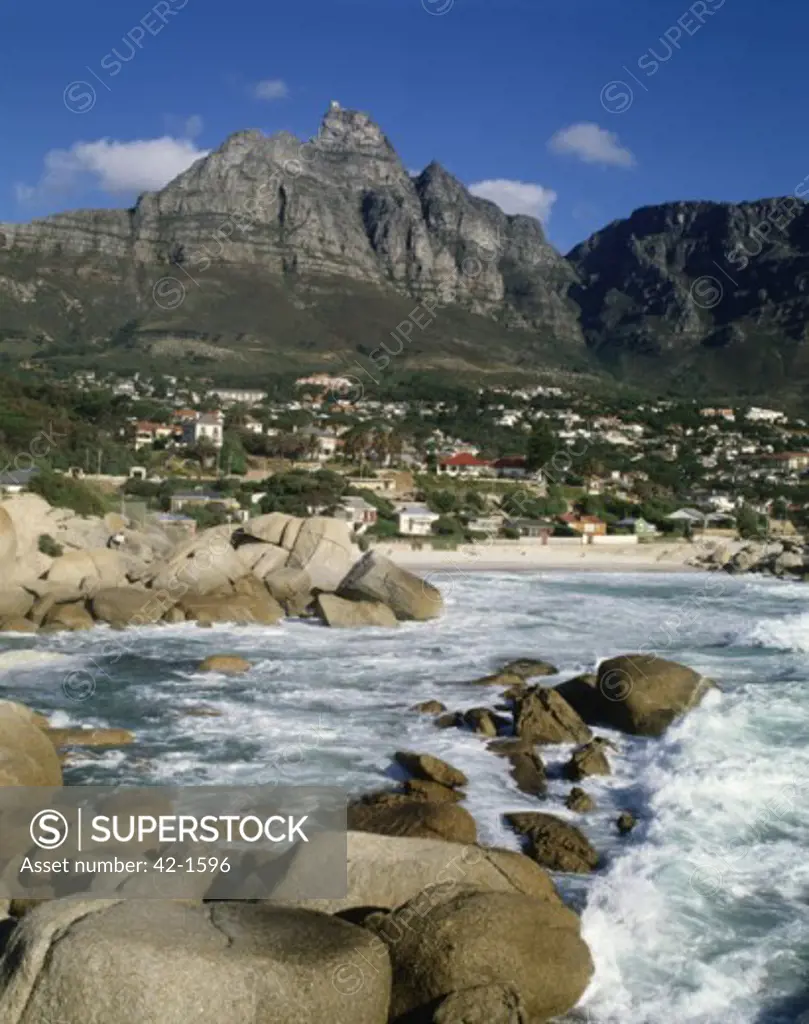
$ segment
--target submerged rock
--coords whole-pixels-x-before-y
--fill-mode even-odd
[[[55,747],[76,746],[105,747],[127,745],[135,742],[135,734],[126,729],[116,728],[49,728],[43,730]]]
[[[610,744],[603,740],[598,738],[575,750],[570,759],[563,767],[563,776],[572,781],[578,781],[588,776],[599,775],[611,775],[611,768],[604,749]]]
[[[553,664],[543,660],[522,658],[512,661],[507,664],[500,669],[500,673],[511,674],[515,675],[523,679],[527,679],[558,674],[558,668]]]
[[[566,808],[577,813],[586,813],[596,808],[596,804],[592,797],[579,787],[573,787],[566,798],[565,803]]]
[[[252,664],[246,659],[237,655],[218,654],[209,656],[200,663],[198,667],[198,671],[203,672],[216,672],[226,674],[241,674],[250,670]]]
[[[436,700],[427,700],[412,706],[409,710],[427,714],[439,714],[447,711],[446,705]]]

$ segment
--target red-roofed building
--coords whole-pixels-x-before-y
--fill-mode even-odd
[[[460,452],[448,457],[439,458],[437,466],[438,475],[445,475],[453,477],[468,477],[473,478],[493,475],[492,463],[467,452]]]
[[[137,421],[135,428],[135,449],[138,450],[143,447],[153,444],[156,439],[170,437],[173,433],[173,428],[168,425],[146,421]]]
[[[598,517],[590,515],[579,516],[573,513],[566,513],[558,517],[559,521],[563,523],[575,531],[581,534],[592,535],[605,535],[607,532],[607,523]]]

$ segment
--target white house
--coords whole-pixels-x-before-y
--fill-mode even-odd
[[[442,458],[437,463],[437,474],[455,477],[468,477],[475,478],[486,475],[492,475],[491,462],[481,459],[467,452],[459,452],[451,456]]]
[[[746,418],[750,421],[767,422],[772,423],[786,420],[785,414],[781,411],[757,407],[752,406],[746,411]]]
[[[337,508],[334,517],[340,519],[360,528],[372,525],[377,521],[378,511],[374,506],[361,497],[357,496],[350,496],[345,498]]]
[[[196,419],[185,424],[183,431],[183,440],[186,445],[195,445],[204,439],[208,441],[217,449],[221,448],[223,443],[224,415],[218,411],[211,413],[200,413]]]
[[[317,444],[316,457],[321,461],[325,461],[334,457],[342,442],[333,432],[327,431],[316,431],[314,435]]]
[[[211,394],[216,396],[223,402],[227,404],[236,404],[255,405],[259,404],[266,399],[267,395],[266,391],[247,389],[212,389]]]
[[[400,534],[407,536],[429,536],[432,531],[432,524],[439,519],[439,515],[429,510],[425,505],[408,505],[398,509],[398,529]]]

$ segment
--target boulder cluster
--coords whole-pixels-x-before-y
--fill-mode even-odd
[[[36,898],[8,901],[0,928],[0,1018],[7,1024],[114,1022],[118,1024],[188,1024],[298,1024],[302,1021],[329,1021],[335,1024],[387,1024],[391,1022],[522,1024],[549,1020],[573,1007],[586,989],[594,967],[576,914],[563,903],[549,874],[534,860],[517,852],[480,846],[468,828],[459,842],[448,838],[439,817],[432,832],[425,816],[422,829],[378,828],[357,809],[347,837],[348,890],[342,899],[298,901],[293,907],[281,899],[244,902],[218,899],[154,900],[76,896],[60,900],[37,889]],[[4,785],[61,785],[61,766],[55,743],[61,739],[43,717],[19,704],[0,702],[0,757]],[[454,802],[440,803],[436,791],[461,792],[466,776],[436,758],[402,751],[396,759],[411,775],[422,808],[447,807],[466,815]],[[390,821],[406,809],[390,803]]]
[[[212,888],[183,901],[123,899],[97,899],[89,895],[60,899],[46,887],[25,900],[9,900],[0,928],[0,1019],[11,1024],[80,1023],[113,1019],[121,1024],[185,1024],[190,1019],[219,1024],[297,1024],[305,1019],[350,1024],[470,1024],[526,1024],[551,1020],[576,1006],[591,979],[593,963],[576,914],[562,901],[549,872],[583,874],[599,869],[600,855],[577,824],[543,809],[506,812],[503,820],[521,839],[523,853],[481,845],[475,822],[462,803],[469,781],[465,773],[430,753],[399,749],[391,758],[406,777],[399,790],[371,793],[353,802],[348,813],[346,896],[286,903],[282,896],[248,902],[220,900]],[[412,710],[435,716],[436,726],[470,729],[485,739],[492,755],[508,759],[516,786],[540,800],[547,799],[546,769],[538,748],[561,743],[572,747],[561,776],[576,782],[610,773],[610,740],[593,734],[593,727],[606,726],[628,733],[657,737],[714,685],[683,665],[644,655],[628,655],[602,662],[597,673],[550,687],[533,681],[556,670],[546,662],[522,659],[470,685],[501,688],[497,706],[450,714],[439,700],[424,702]],[[122,730],[62,730],[23,705],[0,701],[0,782],[6,786],[61,786],[61,748],[71,745],[128,742]],[[570,812],[583,813],[595,806],[589,794],[575,785],[564,803]],[[211,670],[239,672],[247,666],[235,659],[213,658]],[[636,818],[626,810],[615,822],[621,835],[632,831]]]
[[[61,899],[48,887],[8,903],[0,917],[0,1019],[6,1024],[113,1022],[117,1024],[299,1024],[306,1021],[357,1024],[529,1024],[559,1017],[575,1007],[589,984],[594,966],[577,917],[559,895],[550,872],[582,875],[598,870],[603,860],[574,817],[596,807],[583,783],[611,773],[612,740],[594,733],[597,728],[655,738],[702,699],[714,684],[689,668],[652,655],[630,654],[603,661],[595,672],[552,685],[558,669],[546,661],[523,657],[469,684],[475,695],[497,690],[496,702],[454,711],[435,698],[411,709],[433,718],[436,728],[465,730],[481,737],[492,756],[506,760],[515,787],[537,801],[537,810],[506,810],[502,820],[519,838],[521,852],[482,845],[474,818],[462,804],[471,781],[463,771],[428,752],[394,749],[390,759],[403,780],[397,789],[367,793],[348,806],[347,893],[339,899],[231,901],[217,898],[215,880],[193,900],[139,900],[85,895]],[[274,624],[284,616],[315,616],[329,626],[391,625],[440,615],[442,598],[433,587],[374,553],[360,554],[346,525],[324,517],[305,519],[274,513],[235,527],[216,527],[178,544],[118,522],[75,522],[24,499],[0,504],[0,563],[6,582],[0,590],[0,628],[83,629],[100,622],[117,627],[180,621]],[[132,742],[125,730],[58,730],[33,709],[0,701],[0,785],[60,787],[66,747]],[[572,784],[561,814],[550,813],[545,747],[570,748],[558,775]],[[248,671],[251,663],[235,655],[212,655],[199,668],[228,675]],[[38,531],[49,533],[66,551],[56,558],[33,550]],[[112,526],[122,537],[119,546],[93,545]],[[623,836],[636,826],[628,809],[614,823]],[[58,521],[44,532],[33,513]],[[71,547],[68,538],[91,537],[91,545]]]
[[[0,631],[83,630],[102,622],[117,627],[196,621],[201,627],[223,622],[272,626],[286,616],[313,616],[332,627],[395,626],[402,620],[425,620],[439,616],[444,604],[437,588],[372,551],[362,556],[347,523],[326,517],[301,518],[280,513],[265,514],[240,525],[215,526],[174,544],[160,527],[134,528],[120,516],[82,517],[51,507],[36,495],[23,495],[0,503]],[[64,552],[56,556],[42,553],[38,540],[45,534]]]
[[[572,749],[568,760],[560,766],[559,777],[574,783],[613,773],[607,753],[616,747],[607,737],[593,735],[592,727],[606,727],[626,734],[659,737],[668,726],[700,701],[715,684],[688,667],[655,656],[632,653],[603,661],[596,673],[582,675],[553,686],[531,684],[534,678],[556,674],[556,668],[545,661],[526,659],[511,662],[497,672],[471,682],[471,686],[500,686],[499,701],[493,708],[479,707],[450,713],[440,700],[423,701],[410,710],[434,716],[436,728],[459,728],[482,736],[490,753],[507,760],[513,781],[520,791],[545,802],[548,796],[548,773],[540,748],[564,744]],[[461,771],[429,754],[399,751],[392,758],[409,776],[396,791],[386,790],[366,795],[349,807],[350,827],[395,836],[442,839],[473,844],[478,838],[475,820],[460,804],[469,781]],[[600,856],[582,831],[570,820],[542,811],[523,811],[503,814],[504,823],[521,837],[525,854],[546,870],[577,874],[589,873],[599,867]],[[563,802],[567,810],[581,815],[595,809],[595,800],[579,785],[574,785]],[[637,823],[631,811],[623,811],[615,822],[619,834],[626,835]]]
[[[799,540],[787,538],[775,541],[750,541],[734,550],[720,544],[692,559],[692,565],[711,571],[724,571],[732,575],[750,573],[762,574],[780,578],[803,581],[809,578],[809,547]]]

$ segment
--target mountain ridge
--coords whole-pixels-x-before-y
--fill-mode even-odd
[[[475,196],[436,160],[411,177],[384,131],[367,114],[331,105],[314,140],[302,141],[285,131],[268,136],[254,128],[235,132],[157,192],[144,192],[131,209],[70,211],[22,224],[0,224],[0,356],[32,360],[150,357],[249,364],[266,373],[273,364],[330,364],[367,349],[399,323],[408,302],[440,303],[439,325],[406,352],[409,365],[526,371],[567,370],[654,381],[656,386],[712,386],[727,378],[731,390],[786,385],[800,390],[809,379],[806,347],[809,294],[796,279],[808,271],[809,213],[797,196],[786,222],[783,198],[737,204],[685,200],[643,207],[599,230],[564,256],[550,244],[538,219],[504,213],[494,202]],[[762,235],[758,254],[748,242]]]

